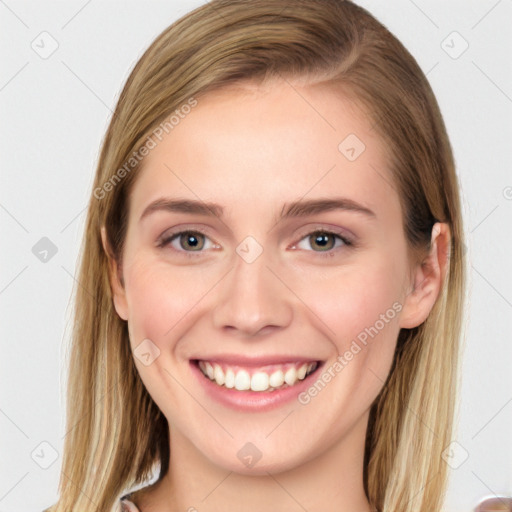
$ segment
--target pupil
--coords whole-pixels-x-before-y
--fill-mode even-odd
[[[198,238],[195,235],[191,234],[190,234],[185,237],[186,241],[186,245],[189,245],[190,247],[197,248],[197,247],[199,244]]]
[[[315,238],[315,243],[320,246],[320,247],[325,248],[328,243],[328,237],[331,235],[325,234],[320,234],[322,235],[317,235]]]

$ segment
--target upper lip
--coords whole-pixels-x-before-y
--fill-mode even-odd
[[[191,358],[191,360],[196,361],[201,360],[236,365],[252,367],[262,366],[276,364],[280,364],[296,362],[320,362],[322,361],[315,357],[307,357],[284,355],[280,355],[252,357],[248,357],[243,355],[229,354],[221,354],[217,355],[214,355]]]

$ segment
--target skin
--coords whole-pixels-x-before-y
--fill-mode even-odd
[[[198,105],[151,151],[131,193],[127,235],[120,274],[111,260],[111,282],[117,314],[128,322],[132,349],[148,338],[161,352],[149,367],[133,358],[146,388],[169,421],[171,445],[170,472],[159,482],[134,496],[141,512],[200,511],[363,511],[371,510],[363,489],[363,456],[369,409],[389,373],[399,330],[419,325],[426,319],[439,293],[447,263],[448,226],[438,223],[433,228],[431,252],[421,261],[412,261],[404,234],[399,196],[393,186],[384,146],[368,119],[351,101],[326,86],[276,80],[261,87],[247,83],[215,91],[198,98]],[[330,368],[364,329],[374,325],[397,302],[401,309],[310,402],[304,405],[295,400],[268,412],[239,412],[226,407],[207,396],[190,370],[188,358],[227,352],[254,356],[288,354],[326,361],[324,369]],[[276,222],[285,202],[337,196],[348,198],[374,211],[374,218],[359,212],[336,210]],[[138,221],[147,204],[163,196],[215,202],[225,207],[223,217],[157,211]],[[367,147],[355,161],[349,161],[337,148],[348,134],[355,134]],[[178,237],[164,247],[157,247],[159,237],[172,231],[199,230],[200,253],[187,245],[188,237]],[[335,236],[328,236],[327,251],[308,235],[322,229],[350,232],[354,245],[347,246]],[[250,234],[264,250],[251,264],[238,255],[235,248]],[[236,453],[249,441],[263,454],[251,469],[242,464]],[[109,249],[102,229],[105,251]]]

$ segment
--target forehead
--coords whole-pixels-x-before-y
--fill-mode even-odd
[[[172,128],[146,157],[131,196],[134,215],[140,213],[145,203],[167,194],[219,202],[228,206],[242,202],[245,211],[310,195],[315,197],[336,193],[374,206],[394,192],[382,140],[372,128],[372,120],[355,102],[341,92],[326,84],[309,85],[283,80],[275,80],[263,85],[241,83],[209,92],[197,98],[197,105]]]

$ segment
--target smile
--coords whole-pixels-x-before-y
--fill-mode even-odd
[[[318,361],[278,364],[268,365],[257,368],[240,366],[210,361],[199,360],[198,365],[202,373],[213,382],[219,386],[240,391],[245,391],[249,390],[257,392],[273,391],[278,389],[295,386],[297,382],[304,380],[307,376],[315,371],[318,366]]]

